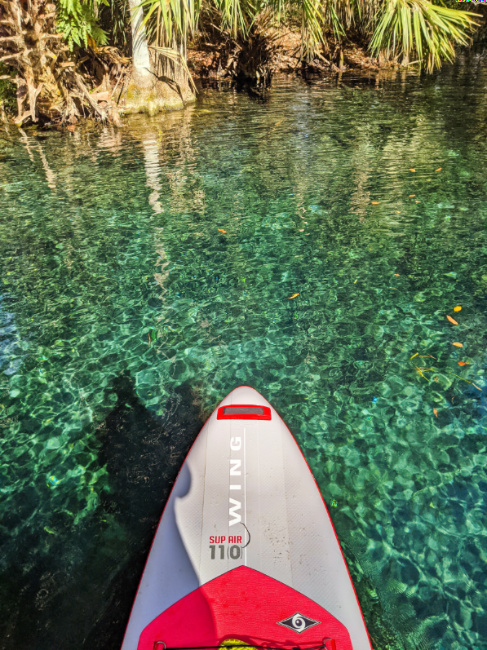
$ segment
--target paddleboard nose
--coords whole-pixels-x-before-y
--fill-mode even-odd
[[[232,391],[224,398],[220,404],[220,406],[233,405],[231,404],[248,405],[271,406],[269,402],[256,390],[249,386],[239,386]]]
[[[372,650],[346,565],[329,516],[313,477],[292,435],[278,414],[258,391],[248,386],[238,386],[226,396],[207,421],[188,454],[168,500],[151,549],[128,624],[122,650],[155,650],[167,648],[219,648],[225,639],[242,639],[249,647],[262,645],[290,650],[297,647],[345,650]]]

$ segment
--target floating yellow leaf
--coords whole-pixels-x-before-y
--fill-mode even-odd
[[[450,316],[448,314],[446,317],[448,321],[454,325],[458,325],[458,322]]]
[[[401,212],[400,211],[396,211],[396,214],[400,214]]]
[[[434,171],[438,172],[442,170],[442,168],[440,167],[438,168]]]
[[[460,366],[462,366],[471,365],[467,362],[463,362],[462,361],[458,362],[459,367]]]
[[[381,202],[377,201],[371,201],[371,204],[373,205],[377,205]]]
[[[464,347],[462,343],[460,342],[453,342],[452,345],[459,348],[463,348]]]
[[[301,294],[299,293],[295,293],[291,295],[288,299],[290,300],[295,298]]]
[[[410,168],[409,171],[411,172],[415,172],[417,171],[413,168]]]
[[[438,418],[438,412],[436,408],[435,409],[434,407],[433,412],[436,418],[437,416]]]
[[[219,228],[218,227],[218,231],[222,233],[226,233],[227,231],[223,229]]]
[[[453,310],[455,311],[453,312],[458,312],[462,310],[462,307],[460,306],[455,306]]]
[[[410,193],[409,198],[412,198],[416,196],[415,194],[411,194]]]

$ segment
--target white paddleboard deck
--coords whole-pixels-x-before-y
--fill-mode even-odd
[[[371,650],[371,645],[345,561],[328,513],[311,472],[291,433],[273,407],[254,389],[244,386],[232,391],[209,418],[194,443],[182,467],[161,518],[138,590],[121,650],[158,650],[177,648],[217,646],[227,639],[239,639],[249,644],[288,648],[312,648],[320,645],[328,650]]]

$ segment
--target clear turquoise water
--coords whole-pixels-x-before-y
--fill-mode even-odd
[[[330,82],[277,82],[266,104],[233,93],[206,91],[195,107],[168,116],[131,118],[122,130],[87,128],[72,133],[3,132],[0,138],[0,245],[3,286],[0,305],[1,459],[0,648],[116,648],[120,642],[144,559],[163,503],[192,439],[219,400],[238,384],[252,384],[277,407],[301,445],[328,504],[352,572],[376,649],[458,650],[487,648],[486,429],[487,152],[486,63],[480,56],[430,78],[404,76],[378,82],[346,78],[340,86]]]

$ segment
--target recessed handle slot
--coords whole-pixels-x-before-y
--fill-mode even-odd
[[[229,405],[227,406],[223,406],[218,409],[217,416],[217,420],[230,419],[255,420],[271,420],[271,411],[269,407],[257,405]]]

